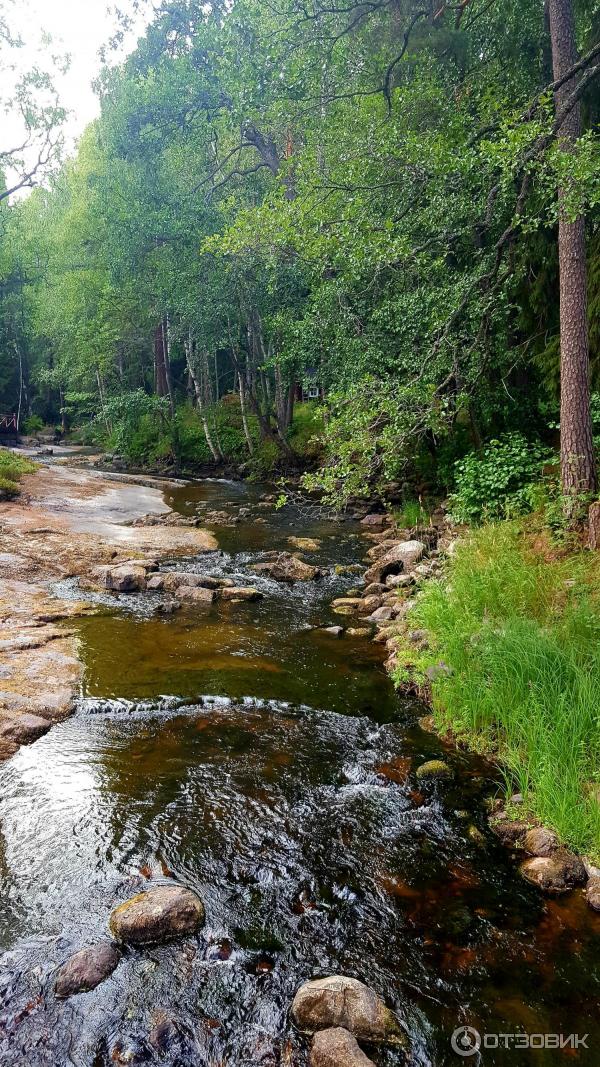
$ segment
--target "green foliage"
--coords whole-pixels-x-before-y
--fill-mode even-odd
[[[430,634],[431,649],[426,662],[445,662],[452,673],[440,672],[432,686],[439,722],[482,751],[500,758],[509,771],[509,790],[515,788],[525,796],[526,810],[553,828],[571,845],[599,856],[600,808],[595,790],[600,779],[600,728],[597,711],[597,695],[600,684],[600,584],[595,558],[587,553],[566,555],[554,552],[548,542],[543,549],[516,522],[485,526],[459,548],[443,581],[428,584],[411,617]]]
[[[455,490],[450,499],[450,510],[455,521],[461,523],[473,523],[501,518],[510,518],[531,510],[536,500],[536,489],[542,476],[544,467],[552,461],[552,453],[538,441],[528,441],[521,433],[513,433],[496,440],[491,440],[480,453],[471,453],[455,465]]]
[[[27,435],[35,435],[44,429],[44,421],[39,415],[29,415],[23,422],[23,432]]]
[[[31,473],[37,469],[35,464],[23,457],[4,449],[0,449],[0,495],[5,498],[16,496],[19,490],[19,482],[21,477],[26,474]]]

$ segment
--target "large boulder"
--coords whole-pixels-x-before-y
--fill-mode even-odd
[[[52,724],[48,719],[29,713],[18,715],[10,715],[0,720],[0,738],[4,741],[17,745],[24,745],[32,743],[47,732]]]
[[[587,878],[584,865],[580,858],[565,851],[559,851],[550,856],[537,856],[522,863],[520,869],[522,876],[529,882],[535,885],[544,892],[553,895],[559,895],[584,884]]]
[[[192,891],[183,887],[173,885],[158,887],[136,895],[114,909],[110,917],[109,924],[113,936],[119,941],[134,945],[140,945],[165,941],[194,933],[203,923],[205,915],[204,907],[199,897]]]
[[[345,1028],[337,1027],[318,1032],[313,1039],[310,1054],[310,1067],[374,1067],[373,1061],[368,1058],[360,1048],[355,1038]]]
[[[344,976],[332,976],[307,982],[297,992],[291,1007],[292,1018],[300,1031],[310,1033],[328,1029],[341,1027],[350,1032],[355,1038],[372,1043],[404,1044],[405,1037],[397,1018],[374,991],[358,980]]]
[[[306,563],[295,556],[288,553],[274,553],[265,562],[253,565],[253,571],[259,574],[265,574],[277,581],[293,583],[299,581],[311,581],[321,577],[321,571],[317,568]]]
[[[366,585],[373,582],[384,583],[388,576],[403,573],[420,561],[427,546],[421,541],[412,540],[399,543],[393,546],[366,571],[364,578]]]
[[[144,566],[132,563],[127,563],[109,567],[99,568],[97,574],[102,578],[105,588],[113,591],[125,593],[139,592],[145,589],[146,583],[147,571]]]
[[[121,954],[115,945],[108,942],[104,942],[99,944],[81,949],[67,960],[58,970],[55,985],[55,992],[57,997],[66,998],[78,993],[92,990],[114,971],[121,959]]]

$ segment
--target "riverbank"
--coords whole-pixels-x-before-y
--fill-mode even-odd
[[[69,629],[68,622],[95,611],[94,605],[83,598],[61,596],[60,583],[73,579],[90,581],[98,567],[131,561],[158,560],[196,551],[214,550],[218,545],[209,531],[166,525],[136,528],[130,524],[150,513],[160,517],[170,512],[156,479],[119,479],[61,466],[38,465],[36,469],[20,460],[20,492],[17,499],[3,502],[1,518],[0,602],[0,759],[11,758],[22,744],[29,744],[72,713],[78,696],[82,669],[75,630]]]

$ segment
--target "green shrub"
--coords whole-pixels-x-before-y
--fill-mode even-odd
[[[445,662],[453,673],[442,673],[433,683],[434,705],[442,723],[473,747],[499,757],[507,769],[510,792],[515,787],[525,796],[526,810],[542,820],[576,848],[600,855],[600,723],[597,694],[600,689],[600,577],[594,555],[584,553],[556,558],[548,543],[543,555],[515,522],[487,526],[476,532],[450,563],[445,581],[428,584],[411,618],[429,631],[431,647],[427,663]]]
[[[538,441],[528,441],[521,433],[511,433],[497,440],[490,441],[480,453],[471,453],[455,464],[455,490],[450,499],[451,512],[455,521],[463,523],[476,523],[486,520],[515,517],[532,509],[535,501],[535,487],[543,476],[544,466],[552,461],[552,453]]]
[[[29,460],[17,454],[0,448],[0,494],[5,498],[16,496],[19,490],[19,483],[20,479],[24,474],[31,473],[37,469],[37,466]]]
[[[38,415],[33,414],[27,417],[23,422],[23,430],[26,435],[34,435],[44,429],[44,420]]]

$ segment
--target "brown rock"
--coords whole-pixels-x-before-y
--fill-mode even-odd
[[[589,879],[586,889],[586,899],[589,906],[591,908],[595,911],[600,912],[600,877],[594,877]]]
[[[369,620],[375,622],[386,622],[392,619],[393,615],[393,610],[389,607],[385,606],[378,608],[368,616]]]
[[[162,577],[163,587],[166,591],[175,592],[179,587],[194,588],[203,588],[211,590],[216,590],[220,584],[217,579],[192,572],[178,572],[167,572],[157,577]],[[150,579],[148,586],[150,589],[150,582],[154,579]]]
[[[521,821],[496,818],[490,821],[490,827],[495,835],[499,838],[503,845],[510,847],[522,847],[522,841],[528,829],[527,823]]]
[[[360,611],[369,614],[382,606],[382,600],[380,596],[376,595],[368,595],[359,603]]]
[[[542,827],[534,827],[526,833],[523,839],[522,844],[525,850],[533,856],[544,857],[551,856],[559,847],[559,841],[556,835],[551,831]]]
[[[0,737],[0,762],[4,761],[12,757],[18,750],[19,746],[15,743]]]
[[[368,1058],[360,1048],[355,1038],[344,1028],[338,1027],[320,1031],[313,1038],[310,1055],[310,1067],[374,1067],[373,1061]]]
[[[371,513],[365,516],[361,521],[361,525],[372,528],[382,527],[387,524],[389,520],[387,514]]]
[[[550,857],[537,857],[527,860],[521,864],[520,870],[523,877],[531,883],[537,886],[544,892],[555,895],[564,893],[586,882],[585,868],[578,856],[565,852],[557,851]]]
[[[370,567],[365,574],[365,583],[376,582],[381,583],[385,582],[388,576],[406,571],[421,559],[425,550],[425,544],[420,541],[408,541],[396,544]]]
[[[163,575],[156,574],[148,578],[146,585],[147,590],[152,591],[158,591],[164,589],[164,583],[165,579]]]
[[[82,949],[76,953],[61,966],[58,972],[55,985],[56,997],[65,998],[78,993],[92,990],[113,972],[121,959],[121,955],[117,947],[108,942],[99,944]]]
[[[161,942],[194,933],[204,921],[204,907],[199,897],[189,889],[174,885],[158,887],[137,895],[115,908],[110,917],[109,925],[112,933],[117,940],[134,945]]]
[[[182,585],[175,590],[175,596],[179,599],[197,602],[212,603],[216,595],[215,590],[202,587]]]
[[[345,976],[332,976],[305,983],[296,993],[291,1010],[294,1022],[301,1031],[310,1033],[331,1028],[343,1027],[357,1038],[374,1043],[404,1044],[405,1039],[397,1018],[374,991],[359,981]]]
[[[263,594],[254,587],[223,587],[220,592],[220,599],[227,601],[234,600],[255,601],[263,598]]]
[[[385,594],[388,592],[388,588],[386,585],[379,583],[372,583],[364,589],[364,596],[376,595],[380,596]]]
[[[146,584],[146,571],[145,567],[135,564],[125,564],[112,567],[108,567],[104,569],[104,584],[107,589],[123,593],[138,592],[144,589]]]
[[[253,572],[266,574],[276,581],[293,583],[297,581],[309,581],[317,579],[321,576],[320,570],[287,553],[275,553],[275,558],[270,559],[266,562],[253,565]]]
[[[49,731],[51,724],[48,719],[32,714],[26,713],[24,714],[7,717],[0,721],[0,736],[3,740],[19,745],[30,744]]]

